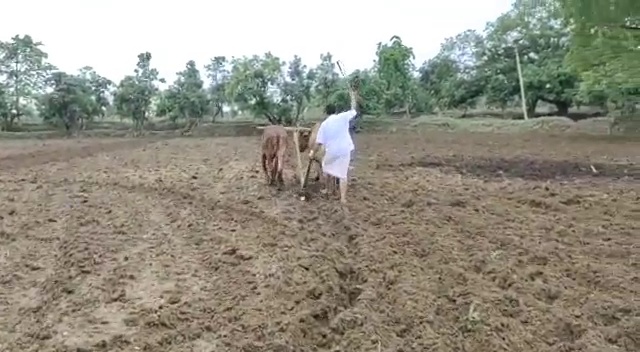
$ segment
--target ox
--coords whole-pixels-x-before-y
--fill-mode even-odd
[[[317,138],[317,134],[321,123],[317,122],[310,130],[300,130],[299,141],[299,150],[301,153],[307,151],[314,145]],[[310,160],[316,167],[316,175],[315,180],[318,181],[322,175],[322,160],[324,156],[324,147],[322,144],[316,151],[312,160]]]
[[[284,184],[283,173],[284,162],[287,145],[287,132],[284,126],[265,126],[262,138],[262,144],[261,148],[262,152],[262,167],[269,185],[272,185],[277,182],[280,187]]]

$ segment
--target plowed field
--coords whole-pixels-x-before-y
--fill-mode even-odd
[[[153,140],[91,140],[0,142],[0,351],[471,351],[475,352],[640,351],[640,143],[530,135],[439,133],[399,133],[381,135],[358,135],[349,205],[344,210],[337,201],[317,195],[302,203],[296,196],[292,157],[286,174],[287,188],[280,192],[266,186],[258,164],[259,137]]]

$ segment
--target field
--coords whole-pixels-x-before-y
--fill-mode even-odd
[[[316,195],[307,202],[297,200],[292,157],[286,174],[287,188],[280,192],[266,186],[258,164],[258,137],[139,139],[16,140],[0,142],[0,221],[0,351],[466,351],[483,352],[512,351],[640,351],[640,142],[591,137],[401,130],[396,133],[358,134],[349,206],[343,210],[336,201]]]

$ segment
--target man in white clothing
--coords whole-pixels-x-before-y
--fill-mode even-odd
[[[329,104],[325,109],[326,114],[329,115],[320,125],[314,147],[310,148],[309,158],[313,158],[315,151],[322,145],[325,149],[325,153],[322,163],[322,169],[326,180],[328,175],[339,179],[340,199],[343,204],[346,203],[346,194],[348,186],[348,174],[352,152],[355,148],[350,132],[350,122],[357,116],[357,97],[355,92],[352,88],[350,91],[351,101],[351,110],[336,114],[335,108]]]

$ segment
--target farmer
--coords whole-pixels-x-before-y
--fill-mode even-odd
[[[325,153],[322,163],[322,168],[326,180],[331,179],[325,176],[332,176],[339,180],[340,199],[342,204],[346,204],[346,196],[348,185],[348,173],[350,165],[352,151],[355,149],[350,130],[350,124],[357,114],[357,96],[355,91],[352,86],[349,91],[351,99],[351,110],[336,114],[336,107],[329,103],[325,108],[325,112],[328,116],[320,125],[314,147],[310,148],[309,156],[312,160],[316,151],[321,145],[325,147]]]

